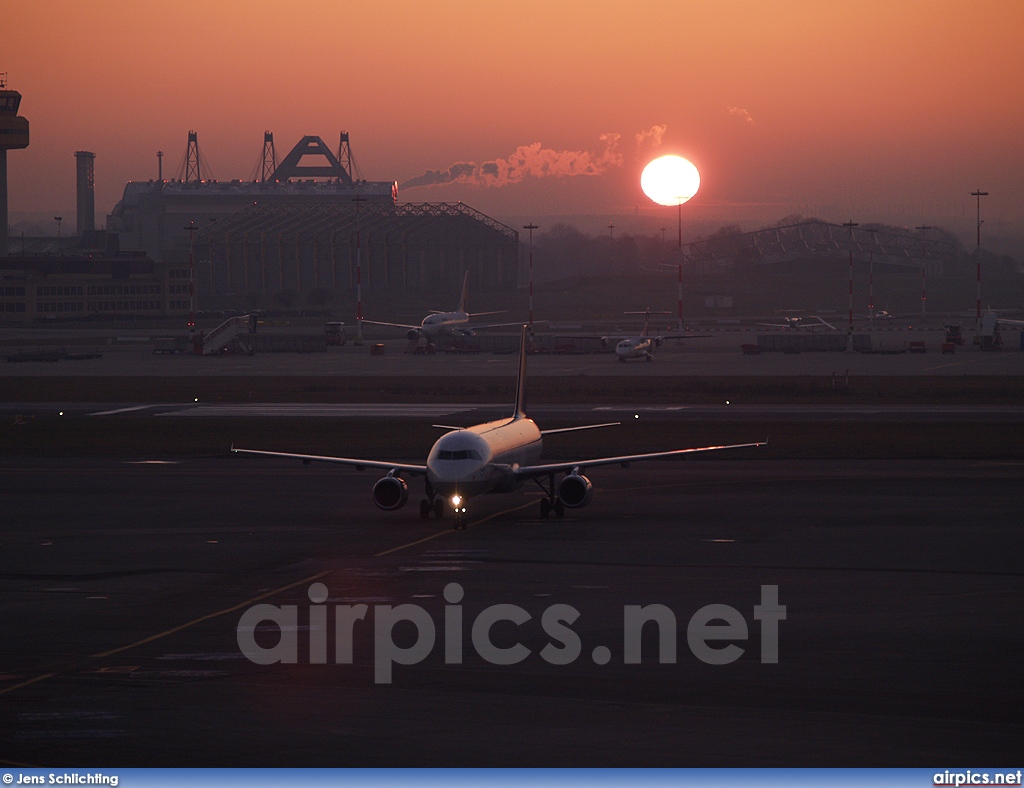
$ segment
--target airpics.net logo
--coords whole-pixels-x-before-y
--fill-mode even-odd
[[[430,613],[418,604],[373,605],[372,625],[366,618],[371,606],[362,603],[334,605],[334,664],[352,664],[357,631],[364,638],[367,625],[372,628],[374,681],[379,684],[391,684],[395,665],[412,666],[430,657],[438,643],[438,627]],[[300,627],[299,605],[256,604],[244,611],[236,628],[238,646],[245,657],[258,665],[298,663],[300,629],[308,629],[309,664],[328,664],[328,588],[322,583],[313,583],[307,591],[311,604]],[[511,666],[531,658],[535,652],[516,639],[512,645],[496,645],[491,632],[499,623],[506,643],[509,623],[518,628],[516,632],[532,642],[537,620],[525,608],[511,604],[489,605],[468,622],[463,607],[464,589],[454,581],[445,586],[441,636],[445,665],[463,665],[468,624],[468,643],[479,657],[492,665]],[[749,626],[742,612],[727,604],[708,604],[694,612],[686,625],[686,642],[693,656],[708,665],[727,665],[739,659],[747,650],[736,643],[749,641]],[[622,620],[623,664],[642,664],[642,633],[648,625],[657,630],[659,664],[676,664],[678,620],[674,612],[664,604],[623,605]],[[539,625],[548,642],[535,654],[550,665],[563,666],[576,662],[583,654],[583,640],[572,627],[582,614],[570,604],[553,604],[539,615]],[[759,627],[761,664],[777,664],[779,657],[779,622],[786,619],[786,607],[779,604],[777,585],[761,585],[760,603],[753,606],[752,617]],[[606,645],[594,646],[589,654],[595,665],[610,663],[613,652]],[[277,643],[271,646],[257,643],[257,633],[277,632]],[[415,639],[404,637],[415,630]],[[396,640],[396,629],[403,635]]]

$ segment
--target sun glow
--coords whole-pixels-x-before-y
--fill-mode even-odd
[[[686,159],[675,155],[666,155],[651,161],[644,169],[641,176],[641,186],[645,194],[654,202],[664,206],[673,206],[681,204],[692,198],[700,187],[700,176],[696,167]]]

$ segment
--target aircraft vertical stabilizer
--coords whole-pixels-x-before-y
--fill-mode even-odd
[[[464,276],[464,280],[459,305],[457,311],[468,314],[468,281],[469,271],[467,270]]]
[[[526,360],[527,352],[527,336],[528,326],[524,324],[522,327],[521,342],[521,349],[516,393],[515,412],[513,418],[518,419],[526,418],[525,407]]]

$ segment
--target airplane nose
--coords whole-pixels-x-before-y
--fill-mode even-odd
[[[436,461],[431,463],[430,469],[435,480],[439,483],[454,483],[473,480],[482,469],[485,463],[478,460],[457,460],[455,461]]]

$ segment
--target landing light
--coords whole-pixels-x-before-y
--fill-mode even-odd
[[[459,495],[455,495],[451,497],[451,501],[453,508],[457,508],[462,504],[462,499]]]

